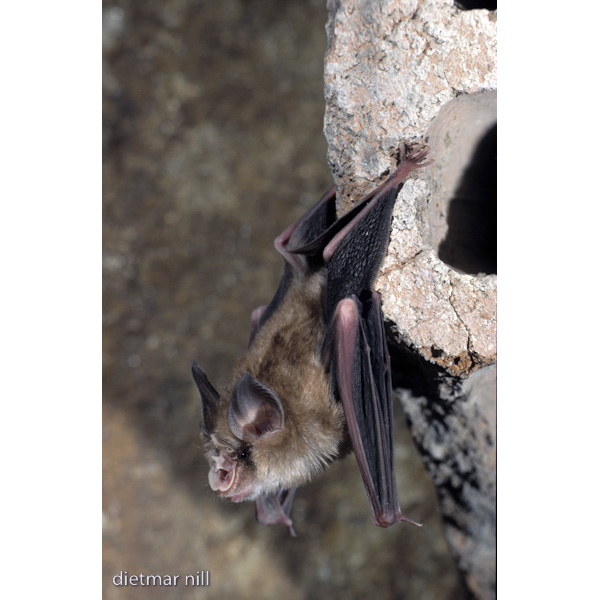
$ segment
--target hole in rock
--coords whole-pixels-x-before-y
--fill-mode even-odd
[[[461,10],[468,10],[479,9],[496,10],[497,8],[497,0],[455,0],[454,4]]]
[[[463,95],[447,103],[432,122],[429,133],[429,141],[435,161],[432,173],[432,198],[428,212],[430,244],[437,250],[439,258],[454,269],[471,274],[491,274],[497,271],[497,157],[496,92],[486,92],[478,95]]]

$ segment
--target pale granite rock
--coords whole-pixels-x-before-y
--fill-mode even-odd
[[[415,441],[437,487],[451,545],[469,588],[479,598],[495,597],[495,486],[496,240],[496,11],[460,9],[452,0],[328,0],[328,45],[325,62],[325,135],[328,142],[328,160],[338,192],[338,212],[344,212],[390,173],[398,162],[400,144],[429,143],[435,164],[412,175],[400,193],[395,209],[389,251],[376,286],[382,295],[384,313],[390,324],[390,334],[398,346],[394,360],[399,384],[405,388],[401,400]]]
[[[436,164],[422,171],[403,188],[396,207],[390,252],[377,287],[383,292],[384,312],[396,325],[399,337],[426,358],[456,375],[467,375],[481,366],[495,363],[495,276],[478,281],[478,273],[494,274],[489,262],[471,258],[489,245],[485,234],[492,209],[488,197],[467,198],[457,197],[473,159],[474,151],[494,125],[496,116],[495,12],[458,10],[450,0],[426,0],[419,2],[400,0],[346,0],[329,2],[328,47],[325,63],[325,134],[329,145],[328,158],[338,192],[338,209],[343,212],[395,168],[400,141],[415,142],[428,138]],[[467,229],[449,237],[453,209],[457,207],[488,220],[483,224],[475,222]],[[415,299],[428,292],[422,285],[440,288],[421,305]]]

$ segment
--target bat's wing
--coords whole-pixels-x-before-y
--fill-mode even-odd
[[[277,493],[267,496],[262,496],[257,499],[256,504],[256,517],[259,522],[266,525],[275,525],[279,524],[287,526],[289,532],[292,537],[296,537],[291,518],[289,516],[296,488],[292,488],[286,491],[282,488]]]
[[[331,187],[311,209],[290,226],[275,239],[274,246],[285,259],[284,272],[276,293],[268,305],[259,307],[253,311],[250,343],[264,322],[276,311],[287,292],[293,277],[305,275],[312,270],[317,269],[323,266],[322,250],[299,254],[296,250],[305,246],[314,239],[318,239],[336,220],[335,203],[335,188]]]
[[[355,296],[340,301],[335,311],[333,319],[333,349],[332,374],[335,395],[342,403],[351,440],[372,510],[374,523],[379,526],[386,527],[398,521],[406,521],[419,525],[402,514],[398,501],[393,459],[393,411],[389,353],[387,349],[379,294],[363,295],[362,301]]]
[[[330,322],[339,301],[372,289],[382,261],[386,253],[389,242],[392,212],[399,191],[410,173],[415,170],[427,166],[431,162],[421,162],[428,156],[429,147],[413,149],[407,156],[403,144],[401,150],[401,163],[389,178],[364,198],[348,213],[331,226],[321,237],[324,244],[322,254],[327,267],[327,284],[326,321]]]
[[[338,301],[360,290],[371,288],[382,258],[388,245],[391,214],[396,197],[403,182],[413,170],[427,166],[431,162],[423,162],[430,150],[426,147],[413,149],[407,156],[404,144],[400,144],[401,163],[387,180],[366,196],[350,211],[336,221],[335,198],[334,186],[307,212],[275,239],[274,245],[285,259],[284,272],[279,287],[269,305],[259,307],[253,312],[251,340],[260,327],[277,309],[288,290],[292,277],[305,275],[328,264],[328,287],[326,320],[330,321]]]
[[[375,524],[386,527],[398,521],[407,521],[417,524],[402,514],[398,502],[393,459],[393,410],[389,354],[387,348],[379,294],[371,291],[389,242],[392,210],[402,182],[413,170],[426,165],[421,161],[427,156],[428,148],[414,149],[407,157],[402,146],[401,153],[402,163],[389,178],[350,212],[321,236],[325,244],[323,257],[327,265],[327,293],[325,308],[326,321],[329,325],[323,355],[331,366],[334,395],[342,403],[351,440],[371,506]]]

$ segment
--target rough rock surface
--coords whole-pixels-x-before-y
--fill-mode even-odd
[[[450,376],[440,368],[427,363],[415,364],[416,357],[411,354],[411,360],[405,356],[397,359],[396,366],[411,374],[404,376],[402,384],[407,387],[401,394],[401,401],[410,425],[411,433],[437,489],[448,539],[469,588],[477,598],[494,598],[496,577],[496,409],[495,405],[496,365],[481,368],[464,381]]]
[[[471,591],[481,598],[495,597],[495,487],[496,229],[495,125],[496,121],[496,11],[461,9],[450,0],[329,0],[325,70],[325,133],[328,144],[328,159],[338,192],[338,211],[344,212],[384,178],[396,166],[401,141],[411,144],[426,141],[431,146],[434,165],[416,173],[405,185],[396,204],[389,252],[377,283],[392,336],[399,348],[395,362],[398,382],[407,389],[401,396],[414,439],[438,488],[450,543]]]
[[[453,108],[460,93],[475,97],[496,87],[496,13],[485,10],[463,11],[454,6],[452,0],[378,0],[370,3],[359,0],[329,1],[328,42],[325,65],[325,133],[328,144],[328,159],[338,192],[341,213],[392,171],[397,162],[400,142],[416,143],[428,138],[436,165],[422,171],[405,185],[396,207],[389,257],[377,286],[383,291],[384,312],[397,325],[398,337],[419,351],[425,359],[445,367],[454,375],[467,375],[481,366],[495,363],[496,281],[492,259],[485,272],[460,273],[480,266],[481,262],[448,265],[439,258],[441,239],[452,209],[462,203],[455,197],[477,146],[495,122],[495,93],[478,113],[474,108],[465,115]],[[476,222],[462,237],[471,235],[473,229],[490,226]],[[451,246],[460,245],[461,235],[455,233]],[[489,219],[490,209],[482,215]],[[480,247],[471,249],[476,254]]]

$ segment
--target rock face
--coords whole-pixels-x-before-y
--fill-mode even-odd
[[[325,135],[328,142],[328,160],[338,192],[338,209],[342,213],[383,179],[397,164],[400,142],[430,144],[435,163],[406,182],[396,204],[390,246],[377,286],[383,297],[384,313],[391,323],[390,336],[398,346],[395,363],[398,383],[403,386],[402,402],[414,439],[437,486],[450,544],[471,591],[481,598],[495,597],[495,486],[496,239],[496,11],[461,9],[450,0],[329,0],[328,43],[325,64]]]

